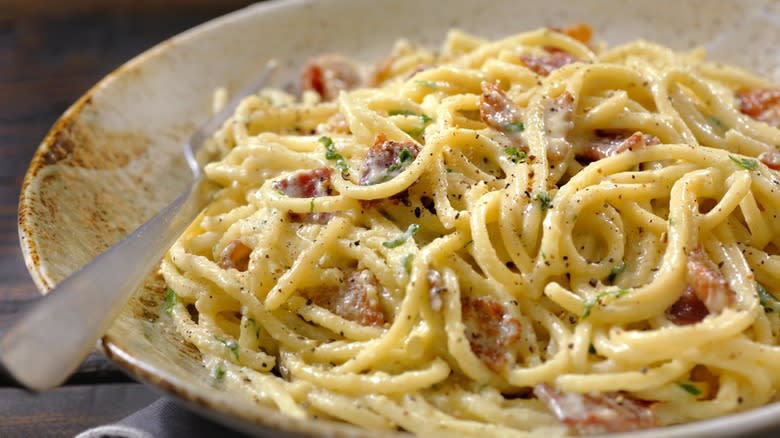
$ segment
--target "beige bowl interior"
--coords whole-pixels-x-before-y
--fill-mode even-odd
[[[182,142],[208,114],[212,90],[223,85],[234,91],[260,73],[266,60],[277,57],[283,65],[280,77],[289,78],[306,57],[323,52],[339,52],[364,60],[379,60],[399,37],[436,47],[449,28],[456,27],[487,37],[496,37],[548,25],[565,25],[584,20],[595,28],[597,37],[613,44],[644,37],[679,49],[707,46],[712,58],[741,65],[753,71],[780,79],[780,8],[771,1],[626,1],[593,0],[580,2],[512,0],[486,2],[397,0],[367,2],[356,0],[270,2],[251,7],[194,28],[145,52],[102,80],[68,110],[45,137],[28,170],[20,202],[20,237],[28,269],[43,293],[154,214],[188,186],[190,173],[180,153]],[[216,420],[256,435],[279,429],[294,434],[338,436],[374,436],[378,434],[331,422],[293,420],[214,386],[195,349],[183,344],[166,318],[159,316],[164,284],[155,274],[127,305],[101,342],[106,353],[132,374]],[[780,403],[721,419],[664,429],[664,436],[728,436],[780,423]],[[656,430],[630,435],[636,437],[658,434]]]

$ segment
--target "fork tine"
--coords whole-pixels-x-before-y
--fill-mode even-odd
[[[195,178],[199,177],[201,169],[196,157],[198,151],[205,141],[213,135],[220,127],[233,113],[243,99],[247,96],[256,92],[267,83],[270,78],[275,72],[278,66],[278,61],[275,59],[270,59],[266,64],[265,70],[255,79],[243,88],[219,111],[199,126],[198,128],[183,145],[184,155],[188,165],[191,169]]]

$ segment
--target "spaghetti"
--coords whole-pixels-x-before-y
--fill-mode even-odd
[[[204,171],[221,188],[214,200],[169,251],[161,267],[169,288],[167,308],[179,333],[199,350],[216,383],[296,418],[331,418],[375,430],[405,430],[419,435],[542,436],[612,432],[691,422],[774,402],[780,382],[780,289],[780,174],[780,92],[770,82],[733,67],[705,61],[701,50],[682,54],[641,40],[610,49],[590,43],[590,29],[583,25],[563,30],[543,29],[490,42],[458,31],[450,32],[440,54],[401,41],[387,60],[370,70],[333,54],[313,59],[302,72],[300,97],[272,88],[247,98],[208,146],[216,158]]]

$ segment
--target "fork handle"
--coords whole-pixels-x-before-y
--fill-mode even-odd
[[[104,333],[126,303],[175,240],[193,220],[206,204],[209,192],[203,179],[198,177],[187,192],[181,195],[157,215],[142,225],[122,240],[60,283],[12,324],[0,337],[0,365],[9,376],[23,386],[36,391],[50,389],[59,385],[73,372],[94,347],[98,338]]]

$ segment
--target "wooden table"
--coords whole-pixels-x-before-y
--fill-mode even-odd
[[[9,0],[0,3],[0,331],[15,315],[37,300],[39,295],[26,270],[20,249],[17,228],[17,203],[22,180],[32,155],[49,128],[66,108],[99,79],[122,63],[157,43],[190,27],[247,4],[246,0],[211,1],[199,0],[147,1],[113,0],[109,2],[93,0],[48,1],[36,0]],[[61,389],[37,395],[12,387],[9,382],[0,381],[0,437],[72,436],[89,427],[118,420],[155,400],[157,395],[126,377],[99,354],[92,354],[73,377]]]

